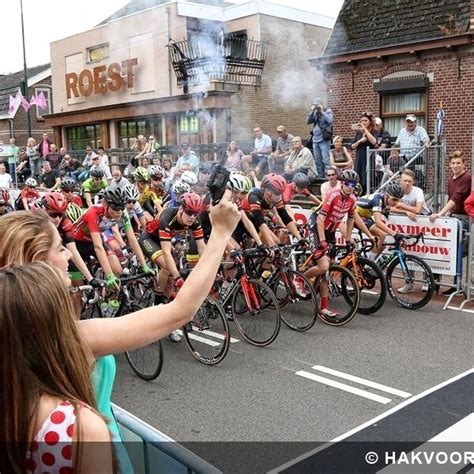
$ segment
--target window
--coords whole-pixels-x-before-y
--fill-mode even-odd
[[[86,53],[87,51],[87,63],[90,63],[99,62],[109,57],[109,45],[110,44],[106,43],[105,44],[99,45],[93,47],[87,48]]]
[[[225,37],[224,41],[225,49],[225,56],[234,59],[243,59],[247,58],[247,34],[245,29],[241,31],[234,32],[228,33]]]
[[[398,136],[399,131],[405,126],[405,118],[407,114],[414,114],[417,118],[417,124],[425,128],[426,130],[426,93],[418,93],[394,94],[382,96],[382,117],[384,124],[384,128],[393,136]]]
[[[199,133],[200,129],[200,121],[198,116],[192,115],[183,115],[179,117],[179,128],[180,134],[190,134]]]
[[[52,89],[44,87],[46,88],[35,88],[35,95],[36,97],[42,93],[43,93],[44,96],[46,101],[47,107],[44,109],[42,109],[37,106],[36,107],[37,119],[42,119],[43,115],[47,115],[52,113],[51,98],[51,90]]]
[[[147,132],[148,124],[146,120],[132,120],[128,121],[118,121],[118,146],[122,148],[130,148],[133,144],[138,135],[142,135],[146,136]]]
[[[89,124],[91,125],[86,125],[66,128],[67,148],[71,150],[84,150],[87,146],[91,146],[95,151],[101,144],[101,129],[99,124]]]

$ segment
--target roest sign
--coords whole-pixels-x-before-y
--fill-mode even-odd
[[[138,58],[134,58],[125,60],[120,63],[113,63],[108,66],[102,65],[95,67],[91,70],[87,69],[82,70],[79,74],[73,72],[66,74],[65,79],[66,84],[67,98],[83,96],[87,97],[93,93],[96,94],[109,92],[116,92],[120,90],[125,83],[127,88],[132,88],[134,79],[133,72],[133,67],[138,64]],[[126,71],[125,78],[122,75],[122,71]]]

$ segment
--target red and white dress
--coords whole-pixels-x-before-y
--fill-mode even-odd
[[[44,422],[31,445],[27,455],[26,468],[26,473],[55,473],[64,474],[73,473],[72,444],[72,440],[76,418],[75,408],[70,401],[63,401],[55,408]]]

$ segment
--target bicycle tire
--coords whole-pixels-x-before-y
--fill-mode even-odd
[[[144,381],[151,381],[157,378],[162,371],[164,359],[163,349],[160,339],[147,345],[133,350],[125,351],[125,356],[127,361],[135,374]],[[115,317],[134,312],[143,309],[140,305],[133,304],[122,304],[117,312]]]
[[[332,326],[342,326],[350,322],[356,314],[358,309],[360,298],[360,291],[355,277],[351,271],[346,268],[332,263],[326,273],[320,276],[315,280],[314,285],[316,293],[320,299],[320,286],[322,281],[326,280],[328,274],[329,275],[328,288],[329,302],[331,309],[337,313],[336,317],[325,316],[320,310],[317,316],[325,323]]]
[[[191,322],[192,331],[190,332],[185,325],[182,330],[185,341],[194,358],[200,362],[207,365],[215,365],[219,363],[224,359],[228,352],[230,344],[230,330],[225,313],[220,303],[208,296],[194,316]]]
[[[280,308],[280,315],[284,324],[291,329],[300,332],[306,331],[313,327],[317,319],[318,309],[317,297],[312,284],[301,272],[289,269],[282,269],[272,288],[277,298]]]
[[[358,281],[360,292],[360,298],[358,312],[365,315],[375,314],[385,304],[387,293],[387,285],[384,273],[374,261],[364,257],[357,257],[357,264],[362,275],[362,279],[358,277],[356,272],[352,272]],[[352,271],[352,264],[346,268]]]
[[[421,258],[414,255],[405,254],[405,261],[410,269],[411,274],[407,276],[403,270],[399,257],[395,258],[388,266],[386,272],[387,289],[392,299],[400,306],[406,309],[413,310],[419,309],[429,303],[434,293],[435,283],[433,273],[425,261]],[[407,285],[409,283],[414,285],[414,290],[407,293],[400,293],[401,284]],[[427,285],[427,291],[423,293],[421,285]],[[407,263],[411,262],[411,268]]]
[[[272,290],[268,285],[257,279],[248,279],[247,284],[251,286],[255,292],[258,302],[259,307],[254,309],[248,307],[241,280],[233,291],[232,298],[232,310],[234,321],[239,332],[246,341],[253,345],[261,347],[271,344],[277,338],[281,325],[281,321],[280,310],[277,298]]]

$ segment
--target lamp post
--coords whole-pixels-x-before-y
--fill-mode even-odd
[[[23,53],[23,64],[24,72],[23,85],[23,89],[22,93],[25,98],[28,99],[28,79],[26,59],[25,38],[24,28],[23,13],[23,4],[22,0],[20,0],[21,18],[22,41]],[[31,122],[30,109],[26,113],[26,124],[28,133],[28,137],[31,137],[32,132],[31,129]]]

